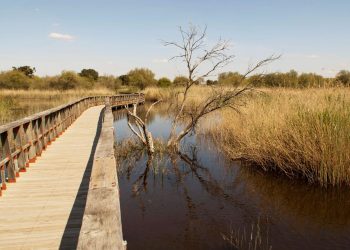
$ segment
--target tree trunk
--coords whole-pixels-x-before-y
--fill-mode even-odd
[[[151,155],[153,154],[155,150],[154,149],[154,144],[152,134],[150,132],[146,131],[146,140],[147,148],[150,156]]]
[[[175,152],[180,152],[180,143],[183,138],[187,135],[196,124],[197,123],[197,119],[187,125],[185,129],[181,131],[178,135],[174,134],[170,137],[167,143],[167,147],[171,150]],[[193,123],[194,122],[196,123]]]

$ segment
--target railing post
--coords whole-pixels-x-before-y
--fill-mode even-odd
[[[29,122],[25,129],[25,132],[28,139],[29,146],[28,151],[29,159],[29,163],[31,163],[35,162],[36,158],[36,148],[35,143],[36,145],[35,137],[34,128],[33,130],[32,122]]]
[[[32,122],[33,136],[34,144],[36,156],[40,156],[42,151],[42,143],[40,138],[39,125],[40,119],[35,119],[37,120],[33,120]]]
[[[44,117],[41,117],[37,119],[37,130],[39,146],[39,156],[41,155],[43,150],[45,150],[45,146],[44,129]]]
[[[51,132],[52,137],[51,138],[51,142],[55,141],[57,136],[57,114],[56,112],[52,114],[51,117],[51,128],[52,134]]]
[[[8,162],[11,156],[11,151],[9,147],[8,140],[8,131],[7,131],[1,134],[2,158],[3,159],[8,161],[1,166],[0,167],[0,181],[1,187],[0,185],[0,190],[4,190],[6,189],[6,173],[8,165]],[[1,191],[0,192],[1,194]]]
[[[61,135],[62,131],[62,125],[61,114],[61,110],[57,112],[57,119],[56,123],[57,121],[56,127],[57,137],[59,137]]]
[[[7,147],[9,161],[6,163],[7,177],[8,182],[15,182],[16,180],[16,176],[18,176],[19,175],[15,173],[18,171],[14,162],[14,158],[12,155],[12,153],[14,153],[18,150],[16,150],[14,134],[13,130],[15,130],[12,128],[8,130],[7,142],[5,146],[6,147]]]
[[[61,134],[62,133],[65,131],[66,127],[66,108],[64,108],[61,112],[61,124],[62,130]]]
[[[24,160],[24,165],[25,167],[29,167],[29,150],[27,146],[27,145],[29,142],[26,131],[27,129],[27,124],[22,124],[20,127],[19,134],[20,132],[21,146],[21,152],[23,152]]]
[[[45,131],[46,145],[50,145],[51,143],[51,133],[50,129],[51,125],[50,119],[51,121],[50,114],[49,114],[45,116]]]
[[[41,124],[40,129],[42,136],[43,151],[44,150],[46,150],[47,146],[48,139],[47,138],[46,121],[46,116],[42,116],[41,119]]]

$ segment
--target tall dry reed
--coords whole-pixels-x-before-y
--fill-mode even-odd
[[[233,159],[241,159],[267,171],[276,171],[293,178],[300,177],[305,178],[312,183],[318,183],[323,186],[330,185],[350,184],[350,89],[341,88],[337,89],[318,89],[298,90],[282,89],[266,90],[246,100],[246,105],[241,109],[242,113],[239,115],[227,110],[222,112],[222,119],[218,126],[212,128],[211,133],[220,147]]]

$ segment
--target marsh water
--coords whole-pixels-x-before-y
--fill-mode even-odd
[[[128,249],[237,249],[226,239],[240,239],[240,245],[246,246],[257,238],[261,240],[258,249],[319,249],[350,249],[350,191],[345,188],[324,188],[260,172],[226,158],[206,135],[200,134],[188,136],[185,141],[182,155],[173,156],[163,155],[148,162],[147,154],[142,154],[136,159],[123,161],[119,168],[119,180],[123,233],[126,240]],[[152,111],[148,126],[154,137],[166,139],[169,133],[172,114],[160,106]],[[133,135],[127,125],[125,112],[121,110],[114,111],[116,139],[119,143]],[[144,108],[140,107],[139,112],[143,112]],[[252,233],[253,240],[248,239]]]

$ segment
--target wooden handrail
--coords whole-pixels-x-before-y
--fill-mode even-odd
[[[144,94],[129,94],[127,95],[103,96],[92,96],[80,99],[76,101],[47,110],[7,124],[0,126],[0,195],[2,190],[6,189],[6,182],[16,182],[16,177],[18,177],[20,172],[25,172],[30,163],[35,162],[37,156],[40,156],[44,150],[72,124],[84,111],[90,107],[98,105],[103,105],[107,103],[112,106],[119,106],[128,105],[134,103],[143,103],[145,100]]]

